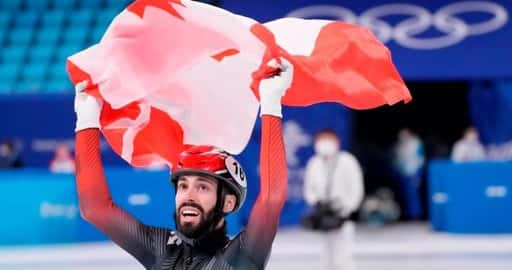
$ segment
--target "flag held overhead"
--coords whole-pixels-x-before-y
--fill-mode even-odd
[[[291,86],[283,100],[284,105],[305,106],[322,102],[337,102],[355,109],[367,109],[411,99],[410,93],[393,65],[389,50],[365,28],[341,22],[287,18],[262,24],[248,18],[205,4],[187,0],[137,0],[117,16],[107,30],[101,42],[68,58],[67,67],[71,79],[75,84],[87,79],[89,85],[86,91],[105,101],[101,116],[102,132],[114,150],[132,165],[142,167],[164,164],[171,165],[186,144],[203,144],[214,145],[233,153],[240,153],[248,142],[258,113],[259,103],[257,90],[260,81],[275,68],[265,65],[272,59],[286,58],[294,67],[294,76]]]

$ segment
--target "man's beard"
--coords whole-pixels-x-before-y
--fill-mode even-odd
[[[194,239],[199,237],[208,232],[208,231],[212,226],[213,222],[215,222],[215,216],[214,209],[210,210],[207,214],[204,210],[200,205],[192,202],[184,202],[180,207],[174,216],[176,225],[178,231],[187,237]],[[200,212],[200,218],[199,223],[195,224],[187,223],[182,224],[181,217],[181,208],[185,206],[194,207]]]

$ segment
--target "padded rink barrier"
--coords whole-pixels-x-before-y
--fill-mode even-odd
[[[4,217],[0,225],[0,246],[53,244],[62,243],[72,243],[108,240],[105,236],[80,217],[74,174],[54,174],[44,169],[25,169],[23,170],[14,170],[0,171],[0,196],[4,203],[0,204],[0,211]],[[134,170],[130,168],[108,168],[106,173],[113,199],[120,206],[146,224],[161,227],[174,228],[174,194],[169,179],[169,171],[156,171]],[[228,232],[233,235],[240,230],[241,224],[238,215],[234,214],[228,218]]]
[[[431,163],[429,169],[429,196],[432,226],[435,230],[456,233],[485,234],[512,233],[512,186],[512,162],[478,162],[456,163],[438,160]]]

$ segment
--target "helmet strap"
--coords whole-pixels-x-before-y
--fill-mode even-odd
[[[217,193],[217,199],[216,204],[213,210],[213,212],[214,210],[212,223],[209,230],[211,232],[215,230],[219,223],[227,214],[223,212],[225,198],[227,194],[226,190],[222,182],[218,180]]]

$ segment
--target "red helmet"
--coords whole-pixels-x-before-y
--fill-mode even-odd
[[[177,164],[173,167],[171,177],[173,184],[176,186],[178,178],[184,175],[197,174],[210,176],[216,179],[235,194],[237,201],[234,211],[238,210],[243,204],[246,198],[247,188],[247,180],[243,169],[238,161],[228,153],[218,148],[211,146],[193,146],[184,151],[179,155]]]

